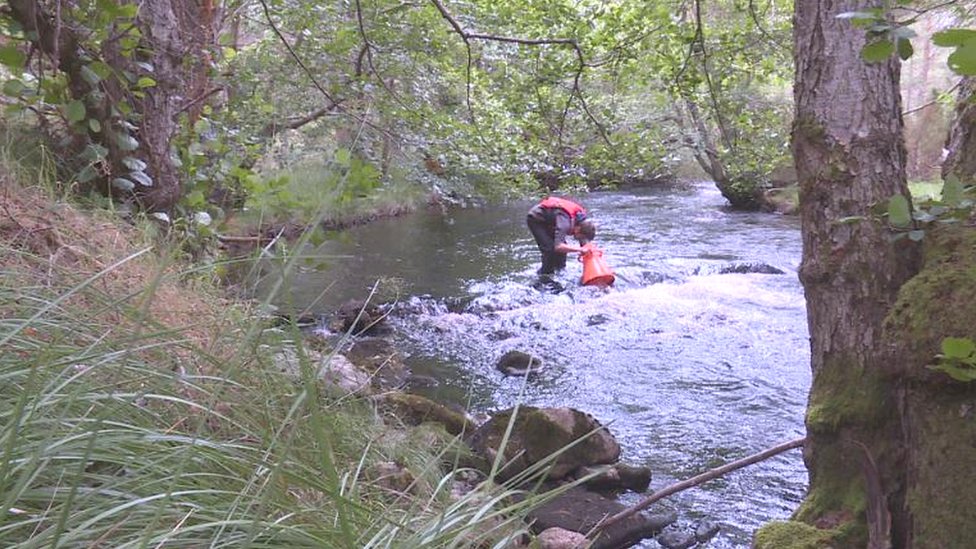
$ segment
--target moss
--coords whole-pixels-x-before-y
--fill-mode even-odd
[[[886,336],[901,353],[907,353],[909,360],[899,361],[906,364],[909,370],[895,373],[913,378],[949,382],[944,374],[935,374],[925,367],[933,362],[940,351],[942,339],[946,337],[965,337],[976,339],[976,307],[971,306],[976,300],[976,229],[959,226],[946,226],[926,232],[924,266],[921,272],[902,287],[897,300],[885,323]]]
[[[753,545],[753,549],[816,549],[833,547],[833,537],[835,532],[831,530],[823,530],[801,522],[789,521],[785,522],[774,522],[766,524],[755,533]]]
[[[382,402],[391,407],[396,415],[406,422],[412,424],[418,424],[429,421],[438,423],[443,425],[448,433],[456,435],[475,431],[475,425],[464,414],[450,409],[445,406],[418,395],[398,392],[389,392],[382,397]]]
[[[855,424],[870,425],[879,422],[885,415],[887,389],[885,380],[872,372],[842,364],[825,364],[815,378],[811,392],[806,415],[806,422],[808,430],[815,433],[832,432],[843,426]]]
[[[912,546],[920,548],[944,548],[969,547],[976,538],[976,523],[972,519],[970,510],[976,508],[976,461],[973,457],[976,446],[976,383],[961,383],[928,368],[940,351],[942,339],[949,336],[976,339],[976,229],[956,225],[939,227],[926,231],[924,265],[922,271],[902,287],[895,305],[885,322],[885,336],[900,359],[891,361],[900,368],[893,373],[905,380],[905,416],[903,424],[906,439],[912,442],[907,449],[905,505],[911,518]]]
[[[912,515],[914,546],[920,548],[955,548],[972,547],[972,540],[976,540],[976,522],[972,518],[972,510],[976,508],[976,418],[976,387],[970,384],[954,390],[946,387],[913,389],[908,398],[913,411],[912,420],[909,424],[910,434],[917,442],[911,453],[911,469],[913,473],[907,493],[907,503]]]

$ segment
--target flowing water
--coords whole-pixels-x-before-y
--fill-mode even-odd
[[[293,282],[295,300],[326,311],[350,296],[364,297],[371,282],[380,277],[398,277],[404,294],[390,321],[414,372],[437,382],[418,391],[483,412],[510,407],[517,402],[539,406],[570,406],[593,414],[619,438],[625,462],[651,467],[654,489],[805,434],[803,416],[810,380],[805,305],[797,274],[801,251],[798,219],[767,214],[728,212],[720,195],[709,182],[680,188],[592,193],[582,199],[599,228],[596,241],[619,280],[609,291],[579,286],[580,264],[571,257],[560,279],[566,290],[555,294],[533,288],[539,254],[524,222],[529,202],[479,209],[420,213],[358,227],[325,244],[316,252],[334,259],[321,269],[299,272]],[[651,511],[675,510],[686,528],[702,520],[716,521],[723,530],[707,547],[748,547],[752,531],[763,522],[787,517],[800,500],[807,481],[800,453],[795,450],[666,499]],[[528,380],[504,377],[493,365],[508,350],[521,350],[544,358],[545,372]],[[721,274],[725,267],[761,263],[780,269],[784,274]],[[621,499],[625,504],[638,501],[632,494]]]

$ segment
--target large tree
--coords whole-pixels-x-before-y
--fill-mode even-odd
[[[873,0],[812,0],[795,3],[795,121],[792,147],[799,177],[804,251],[800,274],[807,300],[813,379],[806,419],[808,434],[805,457],[810,476],[810,489],[793,522],[770,524],[757,534],[757,547],[782,547],[785,540],[803,539],[804,546],[863,547],[963,547],[972,542],[976,460],[971,459],[976,430],[972,424],[973,387],[931,369],[945,336],[976,337],[976,319],[971,309],[976,295],[972,273],[976,267],[976,237],[964,224],[938,228],[915,229],[915,238],[897,238],[897,222],[884,214],[886,205],[911,203],[905,176],[905,151],[899,92],[899,61],[893,54],[877,64],[864,61],[861,51],[869,37],[841,13],[869,13],[883,4]]]
[[[66,3],[59,0],[8,0],[5,11],[25,32],[20,35],[38,55],[28,61],[43,93],[28,97],[42,117],[51,105],[57,106],[68,135],[73,137],[64,153],[78,160],[66,159],[66,163],[78,167],[77,179],[110,192],[134,196],[149,210],[170,210],[182,194],[182,184],[174,150],[181,131],[191,127],[211,91],[208,86],[221,2],[213,0],[155,0],[148,2],[96,0]],[[19,56],[7,56],[4,61],[16,66],[21,64]],[[18,96],[27,88],[13,87]]]

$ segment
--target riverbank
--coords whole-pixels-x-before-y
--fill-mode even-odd
[[[406,373],[390,365],[397,352],[381,339],[341,337],[333,344],[311,341],[293,324],[280,325],[259,314],[262,304],[228,299],[217,283],[214,266],[193,265],[182,260],[179,243],[160,236],[149,222],[124,222],[111,212],[81,209],[40,189],[9,185],[0,196],[0,265],[3,271],[0,342],[8,350],[0,358],[0,410],[9,420],[0,433],[0,481],[9,515],[0,542],[11,547],[27,541],[57,544],[138,543],[195,545],[214,542],[341,547],[391,546],[420,547],[503,545],[520,547],[541,532],[526,520],[557,526],[566,507],[597,498],[592,492],[565,492],[569,485],[541,494],[524,490],[557,461],[563,484],[595,479],[607,489],[607,473],[597,466],[615,464],[620,451],[610,434],[591,417],[572,410],[526,410],[519,420],[552,417],[555,423],[545,431],[558,434],[560,418],[569,413],[583,423],[540,454],[536,435],[516,444],[497,440],[509,420],[495,420],[482,430],[456,412],[420,397],[396,392]],[[641,517],[607,533],[602,546],[617,547],[619,536],[653,536],[673,517]],[[534,455],[518,472],[491,458],[498,448]],[[574,513],[587,521],[569,539],[574,543],[604,515]],[[549,454],[591,431],[598,433],[576,449]],[[612,514],[624,510],[621,504],[600,497],[601,508]],[[610,489],[629,468],[611,468]],[[561,548],[559,535],[537,547]],[[639,476],[645,489],[651,472]]]
[[[64,544],[132,543],[196,545],[212,542],[341,547],[373,545],[436,546],[448,539],[516,539],[525,531],[519,514],[496,502],[507,488],[489,484],[452,498],[456,438],[402,427],[396,418],[378,416],[368,401],[338,396],[307,373],[316,367],[296,328],[272,328],[252,304],[225,299],[208,269],[180,262],[174,243],[153,237],[147,228],[122,222],[109,213],[82,211],[39,190],[6,185],[1,199],[2,331],[0,406],[6,419],[1,434],[0,483],[7,515],[0,541],[6,547],[21,543]],[[300,372],[297,377],[280,371],[280,350],[293,350]],[[497,509],[482,518],[486,502],[493,502]]]

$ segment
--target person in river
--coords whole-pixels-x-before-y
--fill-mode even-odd
[[[588,219],[586,211],[582,206],[570,200],[554,197],[547,197],[528,211],[527,218],[527,225],[535,240],[542,256],[542,264],[538,271],[541,282],[553,284],[552,275],[565,267],[567,254],[572,253],[582,253],[586,244],[595,238],[596,227],[592,220]],[[579,244],[578,246],[570,244],[566,240],[571,235]]]

